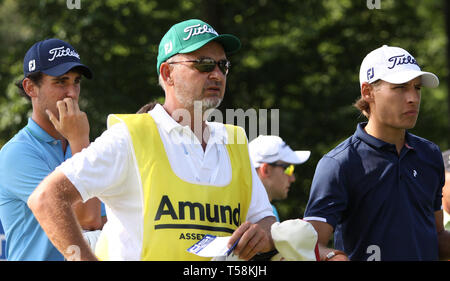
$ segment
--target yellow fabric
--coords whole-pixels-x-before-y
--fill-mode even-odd
[[[108,248],[108,244],[107,237],[104,235],[100,235],[100,236],[95,246],[95,254],[97,258],[101,261],[106,260],[108,260],[109,255]]]
[[[109,126],[118,122],[125,122],[130,133],[133,145],[135,156],[141,179],[143,193],[143,238],[141,260],[206,260],[210,258],[203,258],[187,252],[186,250],[206,234],[218,236],[229,236],[245,220],[251,200],[252,182],[252,176],[245,134],[240,127],[225,125],[227,129],[229,144],[226,145],[232,169],[232,178],[229,184],[223,187],[196,184],[187,182],[179,178],[172,170],[155,122],[149,114],[132,114],[128,115],[114,115],[108,120]]]

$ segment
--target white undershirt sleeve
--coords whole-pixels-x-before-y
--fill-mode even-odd
[[[253,165],[250,160],[252,175],[252,193],[251,200],[249,208],[247,215],[247,221],[252,222],[250,223],[255,223],[266,217],[270,216],[274,216],[270,202],[268,198],[267,192],[262,183]]]

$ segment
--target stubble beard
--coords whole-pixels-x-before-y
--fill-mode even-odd
[[[205,112],[206,110],[213,109],[217,108],[221,103],[223,99],[224,98],[214,97],[205,97],[198,99],[195,98],[190,96],[185,95],[181,92],[180,94],[180,91],[176,91],[175,96],[179,103],[183,105],[184,108],[189,109],[194,109],[194,103],[201,103],[202,112]]]

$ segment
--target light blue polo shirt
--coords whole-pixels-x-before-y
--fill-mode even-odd
[[[279,215],[275,206],[276,205],[271,204],[273,211],[273,213],[275,217],[277,222],[281,222],[280,221]]]
[[[64,155],[61,142],[55,139],[48,134],[33,121],[30,117],[27,126],[22,129],[7,143],[0,149],[0,219],[6,235],[6,260],[33,260],[38,261],[63,260],[63,256],[59,252],[51,243],[27,205],[28,198],[40,182],[58,166],[72,155],[69,145]]]

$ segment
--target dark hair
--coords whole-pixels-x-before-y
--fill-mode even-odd
[[[356,108],[365,116],[368,118],[369,118],[370,114],[370,110],[369,103],[367,103],[361,96],[355,101],[356,102],[352,105]]]
[[[356,102],[352,105],[356,108],[361,111],[362,114],[367,118],[369,118],[370,114],[370,107],[368,102],[366,102],[361,96],[355,101]],[[381,81],[380,79],[370,83],[371,86],[376,87],[381,83]]]
[[[141,113],[146,113],[150,110],[151,110],[158,104],[160,103],[156,101],[155,101],[148,103],[141,107],[136,113],[140,114]]]
[[[31,99],[25,91],[23,87],[23,83],[24,79],[28,78],[29,79],[38,86],[40,86],[43,78],[43,76],[42,72],[38,71],[37,72],[33,72],[28,74],[27,76],[20,80],[15,82],[15,86],[19,89],[19,94],[31,101]]]

